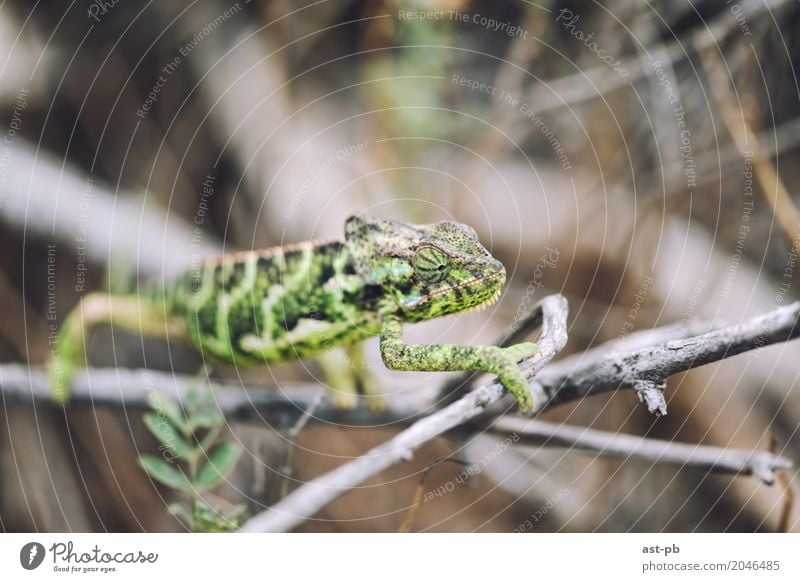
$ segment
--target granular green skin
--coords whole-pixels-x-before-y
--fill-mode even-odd
[[[54,399],[65,402],[73,372],[85,364],[84,344],[89,328],[104,321],[151,336],[189,339],[205,357],[242,366],[281,362],[320,354],[335,347],[349,345],[379,334],[382,358],[389,369],[423,371],[479,370],[494,374],[517,399],[523,412],[534,409],[530,390],[516,363],[538,351],[534,343],[524,343],[506,348],[447,344],[413,345],[404,343],[401,326],[474,308],[496,300],[505,281],[505,269],[480,243],[472,227],[452,222],[417,225],[364,216],[352,216],[345,224],[345,241],[309,242],[225,255],[185,274],[176,283],[145,297],[89,295],[68,318],[61,331],[49,365]]]

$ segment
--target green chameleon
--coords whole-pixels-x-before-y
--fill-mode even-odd
[[[479,243],[476,232],[469,226],[448,221],[418,225],[365,216],[350,216],[345,225],[345,241],[304,242],[266,249],[232,253],[205,262],[158,291],[143,295],[118,296],[95,292],[88,295],[68,317],[59,334],[48,366],[54,400],[62,403],[68,400],[72,374],[86,363],[85,346],[89,330],[100,322],[146,335],[190,340],[206,358],[245,367],[318,355],[334,347],[351,346],[368,337],[379,335],[382,358],[389,369],[423,371],[483,371],[496,375],[525,412],[533,410],[533,399],[518,362],[538,352],[537,344],[527,342],[508,347],[443,344],[417,345],[404,343],[401,326],[495,303],[506,278],[505,268]],[[338,407],[355,406],[355,385],[329,379]]]

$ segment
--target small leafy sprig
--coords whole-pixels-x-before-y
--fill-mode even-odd
[[[210,401],[201,402],[194,388],[187,395],[184,411],[177,403],[155,391],[149,392],[148,401],[153,411],[144,415],[144,423],[160,443],[161,457],[150,454],[141,454],[138,460],[141,467],[155,480],[181,494],[187,500],[171,502],[169,506],[169,511],[195,532],[225,532],[235,530],[240,526],[245,507],[239,504],[224,510],[216,503],[210,503],[204,494],[220,484],[233,469],[241,453],[240,447],[233,442],[219,441],[220,434],[226,425],[225,417]]]

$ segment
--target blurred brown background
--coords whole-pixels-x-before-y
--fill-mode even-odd
[[[409,340],[490,343],[524,305],[555,291],[568,296],[571,310],[569,354],[659,324],[703,320],[734,322],[796,299],[797,184],[800,95],[796,63],[800,9],[796,2],[471,2],[463,0],[286,2],[134,2],[6,3],[0,9],[0,105],[2,109],[0,164],[0,362],[43,365],[52,322],[61,322],[83,293],[169,277],[203,255],[315,238],[340,237],[346,216],[362,211],[420,223],[447,218],[471,224],[508,269],[510,282],[499,304],[490,310],[422,324],[407,330]],[[511,531],[557,496],[533,531],[775,531],[786,498],[783,483],[769,488],[753,479],[713,476],[696,469],[602,458],[563,450],[511,447],[471,482],[420,506],[415,531]],[[0,419],[0,530],[169,531],[182,528],[166,511],[164,493],[136,466],[136,454],[156,447],[135,409],[5,406]],[[598,397],[547,414],[551,420],[689,442],[765,450],[773,438],[781,454],[799,459],[798,345],[785,344],[742,355],[670,380],[668,417],[652,418],[630,393]],[[301,528],[305,531],[398,531],[426,465],[460,448],[465,459],[480,459],[496,443],[485,435],[465,442],[438,438],[414,458],[347,494]],[[247,450],[222,498],[247,503],[251,513],[278,499],[285,442],[272,427],[234,422],[229,429]],[[308,480],[383,441],[397,430],[311,426],[301,434],[294,457],[294,479]],[[102,328],[93,336],[91,358],[96,366],[150,367],[193,374],[201,360],[187,347],[165,345]],[[384,371],[374,340],[366,350],[391,401],[423,401],[434,396],[441,376]],[[290,364],[245,375],[253,383],[309,379],[314,365]],[[442,463],[425,482],[430,491],[453,480],[462,467]]]

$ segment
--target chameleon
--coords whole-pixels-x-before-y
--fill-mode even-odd
[[[470,226],[451,221],[420,225],[365,215],[353,215],[346,220],[344,240],[309,241],[263,249],[236,252],[203,261],[173,281],[142,295],[111,295],[99,292],[88,293],[67,317],[59,333],[47,367],[54,401],[66,403],[75,370],[86,365],[85,347],[91,327],[103,323],[143,334],[190,341],[204,357],[238,366],[255,366],[317,356],[336,347],[353,346],[367,338],[378,335],[382,362],[391,370],[434,371],[480,371],[496,375],[505,388],[514,395],[522,412],[532,411],[535,403],[518,363],[539,351],[535,343],[525,342],[506,347],[447,344],[407,344],[403,338],[403,325],[486,307],[497,301],[506,280],[506,269],[479,241],[476,231]],[[342,407],[353,406],[347,394],[355,394],[355,388],[338,387]]]

